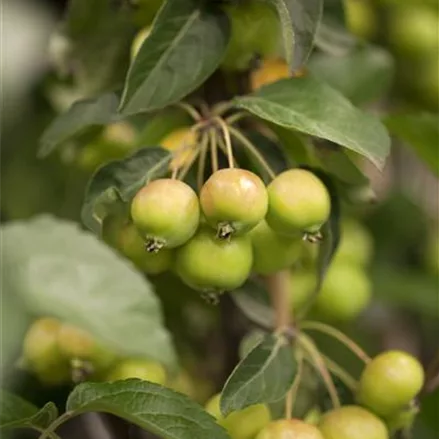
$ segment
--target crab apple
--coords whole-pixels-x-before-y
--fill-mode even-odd
[[[422,366],[416,358],[406,352],[400,351],[387,351],[376,356],[365,368],[360,378],[357,398],[360,403],[379,415],[384,417],[392,415],[396,412],[401,410],[418,394],[422,387],[424,382],[424,372]]]
[[[70,324],[62,324],[58,333],[57,342],[60,350],[64,356],[70,360],[75,359],[85,360],[91,363],[93,367],[96,371],[105,369],[108,367],[115,361],[116,357],[115,353],[100,343],[86,331],[80,328]]]
[[[237,235],[246,233],[254,227],[265,217],[268,206],[268,195],[263,181],[255,174],[247,170],[241,169],[233,169],[229,168],[219,170],[213,173],[202,187],[200,194],[200,203],[201,209],[208,223],[216,229],[220,238],[227,238],[233,235]]]
[[[314,308],[318,315],[327,320],[345,322],[351,321],[357,317],[367,306],[370,300],[372,292],[372,288],[371,283],[365,272],[359,267],[343,264],[334,264],[330,266],[320,291],[315,302]]]
[[[264,428],[256,437],[256,439],[324,439],[323,435],[315,426],[308,424],[301,420],[297,419],[292,419],[286,420],[278,420],[271,423]]]
[[[289,300],[290,308],[293,314],[302,307],[307,301],[310,297],[316,286],[316,274],[309,270],[304,270],[294,270],[290,271],[289,276]]]
[[[181,127],[172,131],[163,138],[159,143],[165,149],[176,154],[170,165],[171,169],[178,169],[189,163],[194,157],[198,144],[198,140],[196,132],[189,127]]]
[[[266,218],[267,222],[276,232],[284,234],[295,234],[299,232],[305,232],[313,234],[318,232],[321,227],[329,217],[331,204],[330,200],[330,196],[326,187],[320,179],[310,171],[299,169],[291,169],[279,174],[269,185],[267,189],[269,198],[269,206]]]
[[[119,233],[118,247],[122,253],[134,262],[138,268],[147,274],[154,275],[162,273],[170,269],[172,264],[173,256],[173,250],[165,248],[158,252],[147,252],[145,248],[145,242],[139,233],[136,227],[131,223],[127,223],[122,228]]]
[[[59,348],[57,341],[58,334],[61,327],[61,322],[57,319],[46,317],[37,320],[31,325],[26,334],[23,343],[23,359],[25,367],[36,375],[41,382],[50,385],[57,385],[70,380],[70,366],[68,361]]]
[[[291,76],[289,67],[285,60],[279,57],[274,58],[269,58],[262,60],[260,66],[252,71],[250,75],[250,82],[251,90],[254,91],[262,87],[262,86],[270,84],[289,77]]]
[[[123,360],[112,368],[109,372],[106,378],[107,381],[114,381],[132,378],[138,378],[147,381],[163,385],[166,383],[167,378],[165,369],[161,364],[150,360],[139,358],[131,358]]]
[[[230,20],[231,28],[231,34],[225,57],[222,64],[223,70],[246,70],[254,56],[272,56],[281,50],[281,33],[279,19],[274,9],[267,2],[256,0],[241,1],[233,2],[225,6],[225,10]]]
[[[324,414],[318,426],[325,439],[389,439],[389,433],[383,421],[367,410],[361,407],[352,405],[350,406],[344,406],[330,411]]]
[[[271,416],[268,407],[262,404],[253,405],[242,410],[233,412],[227,416],[223,417],[220,410],[220,394],[217,394],[210,399],[206,405],[206,411],[217,419],[217,422],[226,429],[232,439],[253,439],[271,420]]]
[[[220,292],[232,290],[242,285],[250,274],[253,259],[251,242],[247,235],[234,237],[230,240],[219,240],[208,226],[202,226],[193,238],[184,245],[176,250],[175,263],[175,270],[182,280],[192,288],[205,292]]]
[[[263,275],[268,275],[289,267],[298,260],[301,253],[300,240],[298,237],[294,237],[282,236],[278,234],[268,226],[265,220],[259,223],[254,229],[249,232],[253,249],[253,271],[258,274]]]
[[[171,179],[159,179],[153,181],[142,188],[135,196],[131,205],[131,214],[133,222],[145,238],[147,250],[153,252],[165,248],[175,248],[187,242],[195,233],[199,223],[200,209],[197,195],[191,187],[182,181]]]

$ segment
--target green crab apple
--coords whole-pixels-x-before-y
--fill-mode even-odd
[[[227,14],[230,20],[231,30],[231,34],[225,57],[222,64],[223,70],[245,70],[249,65],[254,56],[268,57],[279,53],[281,48],[281,31],[278,17],[273,7],[266,2],[257,0],[245,0],[241,1],[231,2],[224,7]]]
[[[323,284],[314,304],[314,308],[320,317],[332,321],[348,322],[356,318],[366,307],[371,299],[372,289],[371,283],[365,272],[359,267],[338,263],[334,263],[330,267],[324,280]]]
[[[158,252],[147,252],[145,248],[145,242],[136,228],[133,223],[127,223],[120,229],[119,236],[118,247],[123,254],[133,261],[138,268],[147,274],[156,275],[165,272],[171,268],[173,257],[173,250],[165,248]]]
[[[301,232],[312,234],[317,234],[322,226],[329,217],[331,205],[330,198],[327,188],[319,178],[310,171],[302,169],[290,169],[278,175],[269,185],[267,189],[269,198],[269,205],[266,219],[270,227],[277,232],[282,234],[291,235],[297,234]]]
[[[57,339],[61,326],[61,322],[55,318],[45,317],[37,320],[31,325],[26,334],[23,343],[23,352],[22,356],[25,368],[36,375],[39,380],[45,384],[50,385],[56,385],[61,384],[70,380],[70,366],[68,360],[65,358],[58,345]]]
[[[217,394],[210,399],[206,405],[206,411],[217,419],[217,422],[226,429],[232,439],[253,439],[264,427],[270,423],[271,417],[268,407],[262,404],[254,405],[238,411],[233,412],[227,416],[223,417],[220,410],[220,394]]]
[[[227,168],[219,170],[213,173],[203,186],[200,193],[200,201],[201,209],[207,222],[217,230],[218,237],[223,238],[228,238],[233,235],[237,235],[246,233],[254,227],[265,217],[268,207],[268,195],[263,181],[255,174],[247,170]]]
[[[350,406],[345,406],[331,410],[323,415],[318,426],[325,439],[389,439],[389,433],[383,421],[372,413],[361,407],[352,405]]]
[[[294,270],[291,270],[289,274],[289,302],[291,310],[293,314],[302,307],[307,301],[310,297],[316,286],[316,274],[309,270],[298,269]]]
[[[253,271],[258,274],[263,275],[268,275],[289,267],[300,258],[301,251],[300,239],[297,237],[284,236],[277,234],[273,229],[272,230],[264,219],[255,228],[249,232],[253,249]]]
[[[361,376],[359,383],[357,398],[360,403],[379,415],[385,417],[390,416],[403,409],[418,394],[422,387],[424,382],[424,372],[422,366],[416,358],[406,352],[400,351],[387,351],[376,356],[365,368]]]
[[[212,229],[207,226],[201,226],[195,236],[184,245],[176,250],[175,261],[175,270],[182,280],[192,288],[205,292],[220,292],[232,290],[242,285],[250,274],[253,258],[251,241],[247,235],[233,237],[230,241],[218,239]]]
[[[114,381],[132,378],[137,378],[158,384],[165,385],[167,378],[166,370],[164,368],[161,364],[147,359],[137,358],[128,358],[115,365],[109,372],[106,378],[107,381]]]
[[[187,242],[196,232],[200,217],[200,209],[197,195],[191,187],[182,181],[171,179],[159,179],[151,182],[142,188],[135,196],[131,205],[131,214],[133,222],[145,239],[146,243],[146,249],[151,252],[156,252],[163,248],[175,248]]]
[[[256,437],[256,439],[325,439],[317,427],[306,423],[304,421],[297,419],[281,420],[274,421],[266,426]]]

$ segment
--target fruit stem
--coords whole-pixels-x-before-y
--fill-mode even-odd
[[[297,372],[295,377],[291,388],[287,394],[286,398],[285,413],[285,419],[291,419],[293,413],[294,407],[294,402],[296,398],[298,392],[302,377],[303,371],[303,358],[300,352],[297,357]]]
[[[234,168],[234,160],[233,155],[232,144],[230,134],[228,127],[222,118],[218,117],[213,118],[218,124],[220,127],[222,131],[224,140],[226,145],[228,162],[229,168]]]
[[[244,112],[242,111],[243,112],[238,112],[231,115],[224,119],[224,120],[227,125],[231,125],[239,121],[244,118],[249,116],[249,113]]]
[[[212,128],[209,132],[210,147],[211,155],[212,172],[214,172],[218,171],[219,166],[218,165],[217,142],[215,129],[214,131]]]
[[[276,175],[275,173],[268,163],[260,153],[252,142],[246,137],[237,129],[229,125],[228,129],[231,135],[234,137],[259,161],[262,166],[267,172],[271,179],[274,179]]]
[[[304,334],[300,334],[298,337],[299,342],[310,357],[309,360],[313,367],[318,371],[321,376],[330,396],[332,404],[334,408],[339,408],[341,405],[340,400],[338,396],[336,388],[328,369],[321,354],[311,338],[310,338]]]
[[[205,167],[206,163],[207,153],[209,141],[209,137],[208,134],[203,134],[203,136],[200,148],[200,153],[198,166],[197,179],[197,185],[199,192],[203,186],[204,180]]]
[[[178,171],[179,169],[176,165],[174,168],[173,166],[171,177],[171,179],[176,179],[177,177]]]
[[[227,149],[224,141],[222,137],[219,137],[218,140],[218,146],[222,152],[226,155],[227,155]],[[234,159],[234,166],[239,168],[239,166],[238,161],[237,163],[235,156]]]
[[[267,288],[271,297],[271,301],[275,312],[275,321],[276,331],[282,332],[288,328],[291,322],[291,317],[289,303],[289,274],[288,270],[281,270],[274,274],[266,277],[266,282]]]
[[[181,171],[178,177],[179,180],[184,180],[184,179],[192,166],[197,159],[199,155],[200,151],[200,148],[198,148],[196,152],[189,162],[183,167],[182,166]]]
[[[233,104],[231,102],[227,101],[222,101],[224,102],[220,102],[212,107],[212,114],[216,116],[220,116],[232,108],[233,108]]]
[[[300,324],[302,330],[313,330],[321,332],[325,334],[334,338],[347,347],[348,349],[365,363],[369,363],[371,359],[361,347],[359,346],[351,339],[339,330],[333,327],[326,324],[320,322],[310,321],[305,321]]]
[[[191,116],[194,120],[198,122],[202,120],[202,117],[200,113],[191,105],[185,102],[180,102],[174,105],[182,109]]]
[[[334,375],[338,376],[349,389],[353,392],[355,392],[357,388],[357,381],[337,363],[325,355],[323,353],[322,356],[328,368]]]

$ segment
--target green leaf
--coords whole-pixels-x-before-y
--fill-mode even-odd
[[[229,439],[226,431],[216,423],[214,418],[205,412],[201,407],[186,396],[159,385],[135,379],[109,383],[85,383],[76,387],[69,397],[67,403],[67,410],[76,415],[85,412],[94,411],[110,413],[123,418],[166,439]]]
[[[51,402],[47,403],[43,408],[39,409],[32,404],[18,396],[1,389],[0,394],[0,429],[2,430],[18,428],[32,428],[40,431],[46,428],[57,418],[58,414],[56,406]]]
[[[172,156],[168,151],[158,147],[147,147],[137,151],[129,157],[111,162],[98,169],[91,179],[87,187],[81,214],[82,221],[85,225],[99,235],[103,219],[113,206],[123,202],[128,202],[143,185],[149,180],[163,175],[167,172],[168,166]]]
[[[381,169],[390,149],[390,139],[385,128],[375,116],[363,112],[356,108],[345,98],[335,90],[311,76],[286,79],[263,87],[258,91],[247,96],[238,97],[234,100],[237,107],[242,108],[263,119],[286,128],[293,129],[328,140],[352,150],[366,157]]]
[[[196,0],[168,0],[161,9],[156,17],[152,31],[143,44],[130,69],[126,81],[120,110],[125,114],[133,114],[162,108],[183,98],[204,82],[215,70],[221,62],[227,46],[229,35],[229,26],[225,15],[219,11],[212,12]]]
[[[293,71],[300,69],[306,62],[310,54],[313,47],[315,34],[322,16],[323,8],[323,0],[270,0],[276,7],[282,26],[283,38],[287,61]]]
[[[116,95],[112,93],[107,93],[97,98],[84,100],[74,103],[68,111],[58,116],[44,132],[40,140],[40,148],[37,155],[44,157],[51,153],[64,142],[77,135],[81,134],[95,127],[104,125],[114,121],[118,104],[118,100]]]
[[[4,270],[4,281],[15,288],[12,290],[25,308],[35,316],[53,316],[63,321],[69,322],[88,331],[103,343],[120,355],[149,357],[172,367],[176,360],[170,336],[164,326],[160,304],[155,296],[151,284],[127,261],[118,257],[114,251],[91,234],[80,229],[77,224],[47,216],[41,216],[31,220],[12,222],[2,226],[2,262]]]
[[[284,336],[278,336],[270,334],[249,353],[236,367],[226,382],[221,394],[220,406],[222,414],[225,416],[234,411],[243,409],[251,405],[262,403],[268,404],[277,401],[286,395],[293,383],[297,370],[297,366],[291,346]]]
[[[327,83],[332,87],[339,91],[356,105],[366,104],[375,101],[383,96],[387,92],[391,85],[394,73],[394,63],[390,54],[385,50],[375,46],[364,46],[357,49],[344,56],[338,57],[323,53],[318,53],[310,59],[309,66],[314,75],[321,80]]]
[[[439,157],[438,153],[439,137],[439,115],[431,113],[414,113],[396,114],[386,117],[384,121],[390,132],[401,139],[408,146],[412,148],[415,152],[429,167],[436,175],[439,175]]]

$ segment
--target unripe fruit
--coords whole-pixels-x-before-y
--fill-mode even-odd
[[[297,419],[291,419],[289,420],[278,420],[271,423],[262,430],[256,437],[256,439],[324,439],[324,438],[320,431],[314,426]]]
[[[301,169],[291,169],[278,175],[268,186],[269,206],[266,219],[268,223],[276,232],[286,234],[296,234],[299,232],[317,233],[323,224],[328,219],[330,212],[330,197],[328,191],[319,178],[309,171]]]
[[[109,381],[114,381],[132,378],[138,378],[147,381],[163,385],[166,383],[166,372],[163,366],[156,362],[138,358],[134,358],[130,359],[126,359],[117,364],[108,374],[106,380]]]
[[[62,324],[57,319],[51,318],[42,318],[35,321],[31,326],[27,332],[23,342],[23,359],[25,367],[35,374],[43,383],[51,385],[57,385],[70,380],[70,368],[69,363],[60,350],[57,341],[58,334]]]
[[[245,70],[254,56],[272,56],[278,52],[281,46],[281,34],[279,20],[275,11],[268,3],[256,0],[249,1],[234,2],[224,7],[229,18],[231,26],[231,35],[225,57],[222,64],[222,68],[226,70]]]
[[[96,341],[89,333],[78,327],[68,324],[63,324],[58,333],[57,342],[60,350],[65,357],[70,360],[77,359],[89,361],[95,371],[98,371],[109,367],[116,357],[114,353]]]
[[[251,270],[253,257],[250,239],[246,235],[235,237],[229,241],[218,239],[210,228],[202,226],[193,238],[183,246],[176,250],[175,263],[176,272],[185,283],[194,289],[206,292],[220,292],[232,290],[242,285],[248,277]]]
[[[218,423],[226,429],[232,439],[253,439],[257,433],[266,426],[271,420],[271,416],[269,410],[265,405],[259,404],[251,406],[239,411],[233,412],[224,418],[220,411],[220,395],[218,394],[211,398],[206,405],[206,411],[216,418]]]
[[[175,248],[187,242],[195,233],[199,224],[200,212],[198,197],[191,187],[182,181],[171,179],[158,179],[143,187],[135,196],[131,205],[131,214],[134,224],[145,238],[147,250],[153,252],[165,248]]]
[[[286,78],[291,77],[289,67],[285,60],[281,58],[268,58],[264,59],[259,67],[251,72],[250,77],[250,82],[251,90],[255,91],[261,87],[278,81]]]
[[[197,134],[189,127],[182,127],[171,132],[160,141],[161,146],[169,151],[174,152],[179,151],[172,160],[170,165],[171,169],[177,169],[189,163],[195,155],[198,144]]]
[[[303,306],[307,301],[310,297],[314,290],[316,286],[316,274],[310,271],[297,270],[295,271],[291,271],[289,275],[289,302],[290,308],[293,314]]]
[[[324,414],[318,426],[325,439],[389,439],[389,435],[386,426],[380,419],[370,412],[358,406],[346,406],[332,410]]]
[[[424,382],[424,372],[422,366],[416,358],[406,352],[398,351],[389,351],[381,354],[374,358],[365,368],[360,379],[357,398],[360,403],[381,416],[389,416],[402,409],[418,394],[422,387]]]
[[[268,275],[289,267],[298,260],[301,252],[300,242],[299,238],[282,236],[273,231],[264,220],[259,223],[254,229],[250,231],[249,235],[251,239],[253,250],[253,271],[258,274],[263,275]]]
[[[377,19],[373,8],[369,3],[355,0],[345,0],[344,2],[346,14],[346,19],[350,30],[356,35],[363,38],[368,39],[372,38],[375,34],[377,30]]]
[[[315,309],[321,317],[331,320],[346,322],[355,319],[366,307],[370,300],[372,292],[372,287],[369,279],[362,269],[352,266],[344,264],[334,264],[331,265],[323,282],[323,284],[315,302]]]
[[[200,205],[203,213],[208,223],[216,229],[220,238],[227,238],[235,234],[237,235],[246,233],[254,227],[265,217],[268,207],[268,195],[263,181],[255,174],[249,171],[241,169],[222,169],[212,174],[203,186],[200,193]]]
[[[148,252],[145,248],[145,242],[140,235],[136,227],[132,223],[128,223],[121,228],[119,232],[119,238],[118,247],[122,253],[134,262],[139,269],[148,274],[153,275],[163,273],[171,268],[173,257],[173,250],[167,249],[162,249],[158,252]]]

